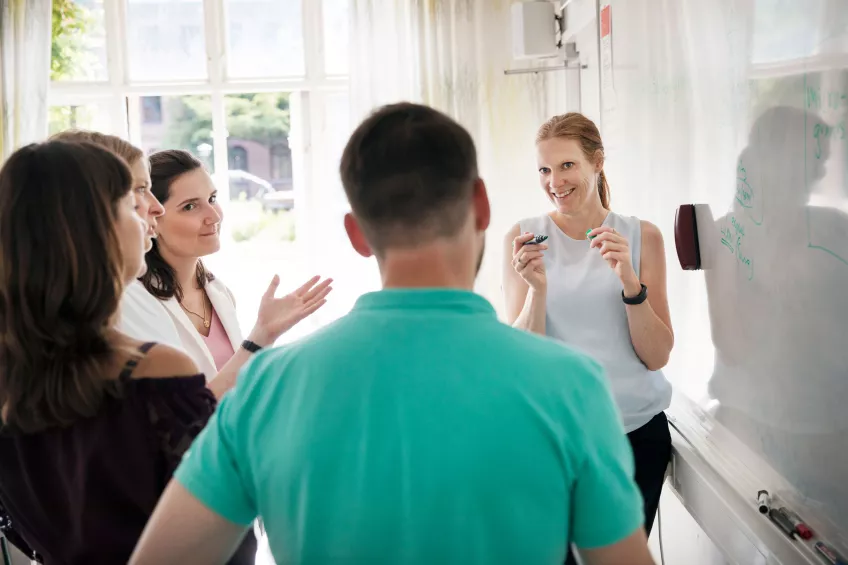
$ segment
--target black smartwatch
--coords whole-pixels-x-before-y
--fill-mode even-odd
[[[641,289],[640,293],[633,297],[626,297],[622,289],[622,298],[624,303],[628,305],[638,305],[643,303],[647,298],[647,288],[645,284],[641,284]]]
[[[244,340],[240,346],[252,354],[263,348],[254,342],[249,340]]]

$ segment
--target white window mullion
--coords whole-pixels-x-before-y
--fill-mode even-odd
[[[142,133],[141,97],[137,95],[129,94],[121,100],[126,100],[126,106],[128,109],[127,121],[129,133],[129,141],[138,147],[142,147]]]
[[[310,221],[315,211],[313,187],[316,179],[321,178],[315,169],[317,164],[313,153],[317,143],[321,143],[321,112],[316,112],[317,92],[308,90],[292,94],[290,100],[292,112],[290,139],[294,161],[293,172],[295,207],[295,226],[298,242],[310,241],[313,236],[314,222]],[[322,8],[323,0],[302,0],[303,32],[306,83],[311,85],[325,81]],[[299,244],[298,249],[303,254],[303,246]]]
[[[312,185],[314,177],[312,151],[315,141],[314,136],[317,126],[313,119],[314,114],[308,110],[312,103],[313,94],[304,91],[292,93],[290,97],[290,121],[289,146],[292,152],[292,171],[295,206],[295,232],[298,241],[309,241],[314,234],[310,233],[312,227],[309,221],[309,212],[311,205],[307,188]],[[299,247],[299,252],[304,250]]]
[[[222,86],[226,82],[227,50],[226,8],[224,0],[203,0],[204,5],[206,49],[207,53],[207,72],[210,84],[215,88]]]
[[[213,134],[214,164],[216,180],[216,184],[219,188],[219,196],[222,201],[228,201],[229,197],[229,191],[224,189],[228,184],[228,148],[227,144],[228,136],[228,132],[226,126],[226,113],[224,95],[221,90],[215,89],[211,95],[211,99]]]
[[[112,93],[110,107],[112,129],[111,133],[136,141],[137,134],[129,129],[124,87],[127,83],[128,76],[127,69],[127,49],[126,0],[120,0],[111,2],[104,2],[107,63],[110,89]]]
[[[292,115],[290,141],[296,144],[297,151],[293,151],[300,163],[300,175],[295,175],[294,182],[295,195],[296,231],[298,240],[305,241],[310,237],[308,232],[313,224],[309,220],[313,212],[312,190],[314,179],[320,178],[315,169],[317,163],[314,157],[314,148],[317,143],[323,143],[321,136],[321,112],[316,110],[318,92],[303,91],[296,96],[292,94]],[[306,77],[307,83],[325,82],[323,26],[322,11],[324,0],[302,0],[303,34]]]
[[[323,82],[325,78],[324,36],[323,21],[323,0],[302,0],[303,30],[304,51],[307,81],[312,83],[317,82]],[[284,54],[276,54],[276,56],[284,56]]]
[[[207,71],[211,88],[211,99],[215,180],[219,190],[219,199],[225,203],[229,200],[228,179],[228,169],[226,115],[223,87],[225,80],[225,64],[226,32],[225,9],[223,0],[204,0],[205,30],[207,57]]]

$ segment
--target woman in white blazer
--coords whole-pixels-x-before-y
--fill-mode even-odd
[[[201,258],[216,252],[220,247],[219,230],[224,215],[217,201],[217,190],[201,162],[186,151],[166,150],[150,155],[151,192],[164,207],[165,213],[157,221],[157,236],[146,256],[147,271],[140,280],[149,293],[161,301],[177,329],[182,346],[209,379],[209,388],[219,397],[231,387],[239,369],[256,350],[272,344],[283,333],[322,306],[331,290],[330,279],[320,282],[320,277],[313,277],[297,290],[281,298],[274,297],[280,279],[275,276],[262,298],[256,325],[244,340],[237,320],[235,301],[229,289],[206,269]]]
[[[176,327],[182,346],[195,361],[202,372],[206,375],[215,376],[219,371],[241,346],[243,338],[236,316],[235,300],[229,289],[219,280],[214,278],[208,281],[204,289],[206,298],[211,306],[211,312],[207,309],[206,321],[215,316],[220,322],[220,326],[216,323],[216,328],[222,328],[229,348],[223,350],[226,357],[223,363],[217,363],[215,352],[221,358],[220,349],[213,351],[218,342],[209,343],[208,336],[201,333],[204,329],[208,332],[213,328],[197,328],[195,321],[176,297],[172,297],[162,302]]]

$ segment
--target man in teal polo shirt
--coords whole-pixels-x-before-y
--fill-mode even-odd
[[[350,314],[300,342],[257,354],[188,452],[143,535],[132,564],[222,563],[257,516],[263,519],[274,558],[281,564],[443,565],[448,564],[561,564],[571,542],[581,550],[585,564],[652,564],[642,526],[642,501],[633,480],[632,456],[600,367],[592,360],[547,339],[500,324],[490,303],[471,291],[481,261],[490,212],[485,186],[478,176],[474,144],[468,133],[450,118],[423,105],[399,104],[381,108],[361,124],[347,144],[341,163],[341,178],[353,212],[344,219],[351,243],[361,255],[376,254],[385,290],[362,296]]]

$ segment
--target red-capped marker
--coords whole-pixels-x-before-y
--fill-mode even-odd
[[[793,526],[800,537],[805,540],[810,540],[813,536],[813,532],[803,521],[798,515],[782,506],[780,509],[787,518],[791,521]]]

